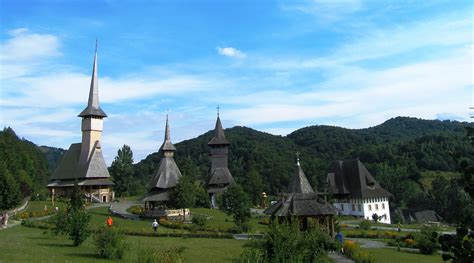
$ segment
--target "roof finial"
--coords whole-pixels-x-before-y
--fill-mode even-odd
[[[217,115],[219,118],[220,114],[220,106],[218,105],[216,109],[217,109]]]
[[[297,166],[300,166],[299,157],[300,157],[300,153],[299,152],[295,152],[297,153],[295,154],[297,158]]]
[[[96,37],[95,51],[96,54],[97,52],[98,42],[98,38]]]

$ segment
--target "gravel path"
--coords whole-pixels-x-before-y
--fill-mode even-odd
[[[127,219],[138,220],[140,219],[138,215],[132,214],[126,211],[129,207],[142,204],[135,201],[122,201],[120,202],[113,202],[110,206],[109,211],[110,209],[111,213],[116,214],[122,217]]]

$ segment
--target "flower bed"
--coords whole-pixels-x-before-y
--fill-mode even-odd
[[[351,230],[346,232],[346,237],[351,238],[380,238],[395,239],[399,237],[401,235],[397,232],[393,231],[383,231],[371,230],[367,231],[363,230]]]
[[[368,252],[362,249],[361,249],[359,245],[353,241],[349,240],[348,240],[344,242],[343,247],[344,251],[344,255],[352,259],[358,263],[371,263],[375,261],[373,256]]]

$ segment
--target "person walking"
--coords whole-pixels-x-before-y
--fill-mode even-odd
[[[7,228],[9,216],[8,213],[8,211],[5,211],[3,218],[3,228]]]
[[[113,219],[109,216],[107,219],[107,225],[108,227],[112,227],[113,223]]]
[[[341,251],[342,255],[344,253],[343,240],[343,235],[340,231],[336,234],[335,239],[337,240],[341,247]]]
[[[157,233],[157,230],[159,225],[156,219],[155,218],[152,224],[153,230],[154,228],[154,233]]]

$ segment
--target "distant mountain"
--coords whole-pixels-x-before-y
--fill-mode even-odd
[[[66,151],[65,149],[52,147],[46,146],[39,146],[39,148],[44,154],[46,158],[48,165],[48,169],[51,174],[55,169],[59,163],[59,160],[60,162],[62,156]]]

